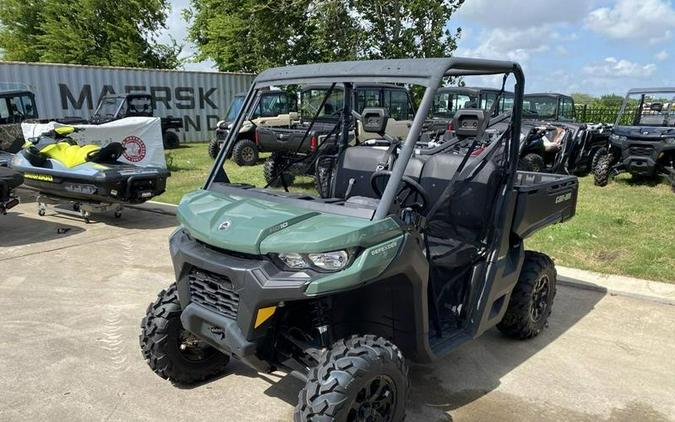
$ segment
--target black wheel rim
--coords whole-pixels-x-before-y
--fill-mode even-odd
[[[532,298],[532,304],[530,312],[530,315],[533,321],[537,322],[541,320],[545,315],[549,305],[550,283],[547,275],[542,275],[536,282],[533,289]]]
[[[209,359],[215,353],[215,349],[205,343],[187,331],[181,329],[177,338],[179,355],[188,362],[200,362]]]
[[[254,160],[255,153],[254,152],[253,148],[249,147],[246,147],[242,149],[241,153],[242,157],[246,162],[250,162]]]
[[[394,382],[387,376],[381,375],[375,377],[360,390],[354,399],[347,418],[348,422],[383,422],[392,421],[396,407],[396,388]]]

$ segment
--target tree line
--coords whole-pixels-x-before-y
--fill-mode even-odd
[[[197,61],[212,60],[220,71],[258,72],[272,66],[343,60],[389,58],[450,56],[456,48],[462,29],[449,27],[449,20],[465,0],[191,0],[188,8],[182,11],[187,26],[188,42],[194,46],[195,56],[180,59],[183,46],[171,38],[169,43],[158,41],[160,32],[167,29],[166,22],[171,6],[169,0],[4,0],[0,12],[0,57],[5,60],[172,69],[180,68],[185,60]]]

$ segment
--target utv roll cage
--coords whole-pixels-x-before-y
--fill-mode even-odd
[[[627,126],[621,124],[621,119],[624,114],[630,100],[632,96],[639,95],[641,96],[640,105],[636,111],[636,114],[633,119],[631,125],[635,125],[636,120],[639,115],[641,109],[643,105],[645,95],[654,94],[675,94],[675,87],[661,87],[659,88],[638,88],[630,89],[627,93],[625,97],[615,122],[615,126]]]
[[[467,76],[506,75],[513,74],[516,80],[510,139],[505,144],[507,162],[506,167],[507,177],[506,188],[502,204],[507,203],[513,189],[517,166],[519,150],[524,89],[524,75],[519,64],[514,62],[453,57],[448,58],[404,59],[309,64],[269,69],[263,72],[254,80],[242,106],[243,112],[239,113],[228,136],[225,146],[220,152],[215,164],[204,186],[204,190],[212,190],[214,183],[231,183],[224,169],[224,160],[229,156],[238,132],[255,98],[256,91],[271,86],[321,84],[336,85],[341,82],[345,88],[342,133],[340,137],[340,153],[349,143],[347,128],[352,117],[351,90],[354,84],[391,83],[418,85],[426,87],[406,140],[401,145],[401,149],[379,203],[371,219],[378,220],[386,218],[393,204],[407,165],[414,151],[426,119],[432,108],[434,98],[444,78]]]

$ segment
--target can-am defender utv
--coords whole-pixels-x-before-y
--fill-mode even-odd
[[[295,420],[351,421],[362,420],[402,421],[408,389],[408,360],[431,362],[495,326],[510,336],[522,339],[536,336],[546,325],[556,291],[556,272],[552,260],[541,253],[525,251],[522,240],[540,228],[569,219],[575,212],[578,184],[576,177],[517,172],[524,75],[517,63],[457,58],[437,58],[328,63],[269,69],[258,76],[233,127],[239,128],[258,91],[272,85],[311,83],[341,84],[347,89],[339,134],[341,140],[331,198],[260,188],[231,180],[222,165],[236,137],[231,135],[203,189],[185,196],[177,209],[180,225],[169,241],[177,282],[161,292],[141,323],[140,345],[144,357],[155,374],[178,383],[197,383],[223,372],[230,358],[239,359],[259,371],[286,370],[306,381],[295,411]],[[435,94],[445,77],[502,74],[515,76],[515,105],[510,129],[477,156],[440,153],[419,158],[413,153]],[[406,140],[395,149],[348,145],[353,119],[360,119],[367,132],[384,134],[388,116],[383,108],[368,108],[353,114],[349,92],[355,84],[367,82],[417,84],[426,90]],[[486,110],[465,110],[455,117],[460,135],[480,139],[488,118]]]
[[[576,118],[576,108],[573,97],[558,93],[534,93],[524,95],[523,124],[523,141],[521,145],[521,158],[519,166],[521,170],[530,171],[542,171],[583,176],[591,172],[601,151],[606,151],[611,125],[600,123],[577,123]]]
[[[606,186],[610,178],[623,172],[629,172],[633,178],[655,178],[662,175],[667,177],[675,193],[675,88],[661,88],[635,89],[629,91],[625,99],[610,138],[610,145],[600,156],[594,169],[594,181],[597,186]],[[637,109],[634,116],[628,116],[631,101],[637,103]]]

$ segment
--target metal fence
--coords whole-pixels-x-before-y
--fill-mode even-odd
[[[602,107],[583,105],[576,105],[576,116],[578,121],[586,123],[607,123],[614,124],[620,112],[621,108],[620,106],[614,107]],[[637,111],[637,107],[627,107],[622,117],[621,122],[623,124],[630,124]]]
[[[10,62],[0,62],[0,89],[27,85],[36,96],[37,109],[41,118],[51,118],[74,117],[89,118],[97,105],[100,97],[107,94],[146,93],[152,95],[154,114],[159,117],[180,117],[185,129],[178,134],[184,142],[205,141],[210,139],[218,121],[223,118],[233,95],[247,90],[255,75],[250,74],[211,72],[174,71],[128,68]]]

